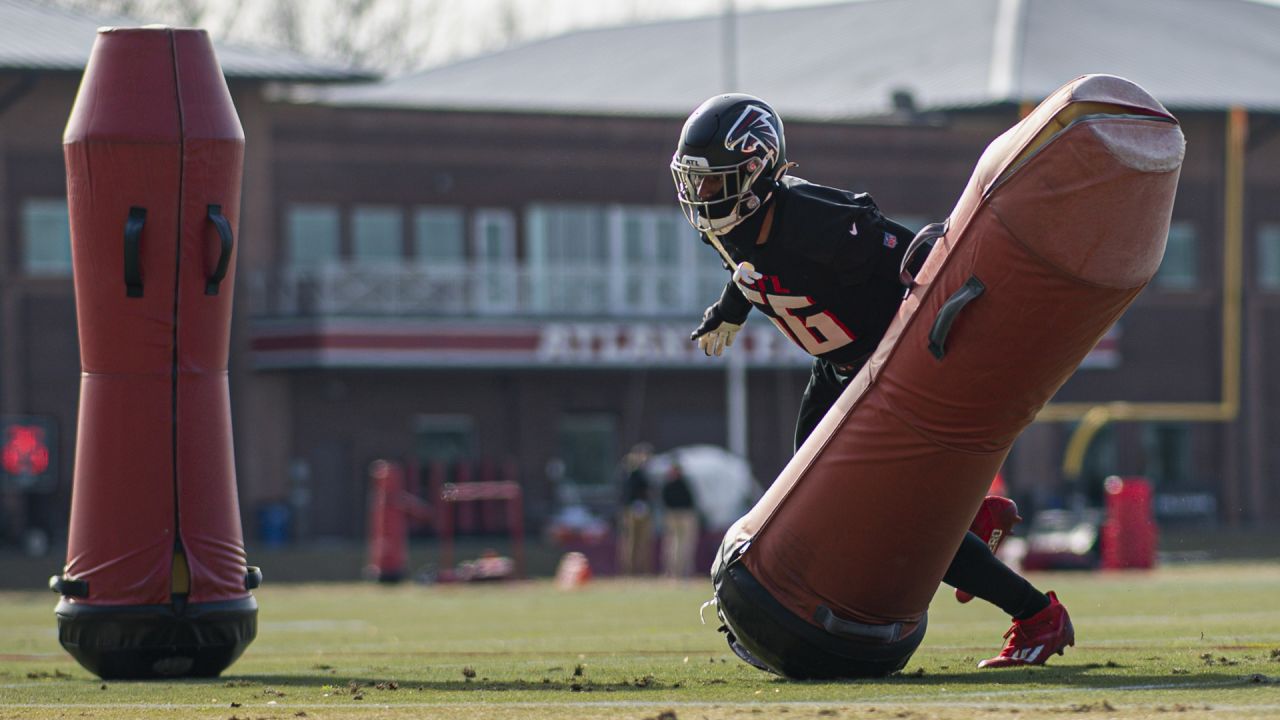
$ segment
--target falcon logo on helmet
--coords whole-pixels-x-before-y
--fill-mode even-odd
[[[731,150],[738,149],[745,154],[752,154],[762,149],[769,156],[776,155],[780,144],[777,132],[770,120],[773,116],[770,112],[756,105],[748,105],[727,133],[725,139],[725,148]]]

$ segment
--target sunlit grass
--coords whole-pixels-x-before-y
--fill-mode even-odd
[[[259,636],[241,659],[216,681],[102,682],[79,667],[57,644],[52,597],[45,593],[0,593],[0,718],[92,717],[309,718],[660,718],[789,717],[968,717],[1038,711],[1112,717],[1148,717],[1170,712],[1179,717],[1280,717],[1280,564],[1175,566],[1150,573],[1032,575],[1040,587],[1058,590],[1077,628],[1077,646],[1043,668],[978,672],[975,662],[998,652],[1008,619],[980,601],[961,607],[944,587],[934,602],[926,641],[901,675],[881,680],[838,683],[791,683],[754,670],[733,657],[712,624],[700,625],[697,607],[710,596],[710,582],[598,581],[576,591],[562,592],[546,581],[484,586],[267,585],[256,592],[261,605]]]

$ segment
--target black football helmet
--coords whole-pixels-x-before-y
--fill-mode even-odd
[[[768,104],[754,96],[736,93],[717,95],[702,103],[685,121],[671,165],[678,200],[689,222],[699,231],[719,236],[726,234],[766,203],[786,170],[784,131],[782,121]]]

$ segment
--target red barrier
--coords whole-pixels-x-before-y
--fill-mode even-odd
[[[1142,477],[1118,477],[1112,476],[1105,481],[1106,501],[1106,519],[1104,523],[1101,547],[1101,564],[1104,569],[1150,569],[1155,567],[1158,541],[1158,531],[1153,512],[1153,494],[1150,482]]]
[[[380,460],[370,466],[370,492],[366,576],[384,582],[396,582],[407,576],[409,528],[433,522],[440,542],[440,581],[490,578],[464,578],[465,573],[455,567],[455,538],[458,528],[458,518],[467,512],[474,519],[476,509],[489,507],[504,509],[505,513],[500,519],[510,535],[513,558],[501,576],[524,577],[523,492],[515,477],[515,463],[503,464],[504,480],[470,481],[470,465],[462,464],[455,469],[458,482],[446,482],[447,469],[443,463],[433,462],[428,469],[428,502],[406,489],[417,481],[406,479],[404,468],[398,463]],[[496,556],[478,561],[482,571],[492,570]]]
[[[261,575],[245,564],[234,469],[227,368],[244,143],[241,127],[208,36],[200,30],[106,28],[98,36],[64,135],[78,325],[83,370],[68,553],[64,573],[50,582],[63,596],[57,610],[61,644],[87,668],[103,677],[214,676],[233,662],[256,635],[256,602],[249,592]]]
[[[488,501],[501,501],[506,507],[506,519],[511,538],[515,577],[523,577],[525,569],[524,554],[523,495],[520,485],[514,481],[481,481],[462,483],[446,483],[441,489],[440,496],[439,528],[441,544],[441,568],[440,579],[446,581],[454,579],[454,528],[453,515],[455,511],[460,514],[467,509]]]
[[[470,503],[463,505],[458,508],[453,526],[458,534],[474,534],[478,532],[480,519],[477,505]],[[475,478],[476,473],[472,463],[467,461],[458,461],[454,466],[454,483],[461,486],[470,484]]]
[[[433,516],[431,507],[408,491],[403,467],[396,463],[380,460],[372,464],[369,475],[372,483],[369,507],[369,526],[367,546],[368,558],[365,570],[366,577],[383,582],[397,582],[403,579],[407,571],[409,526],[430,522]]]

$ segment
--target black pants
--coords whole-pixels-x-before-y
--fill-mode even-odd
[[[967,532],[943,579],[947,584],[993,603],[1015,618],[1027,617],[1048,605],[1048,599],[1028,582],[998,559],[976,534]],[[802,398],[795,431],[795,450],[799,448],[834,404],[865,361],[839,368],[825,360],[815,359],[811,368],[811,375]]]
[[[815,358],[811,368],[811,375],[803,394],[795,430],[794,451],[799,448],[843,392],[845,388],[861,368],[865,361],[846,366],[843,372],[830,362]]]

